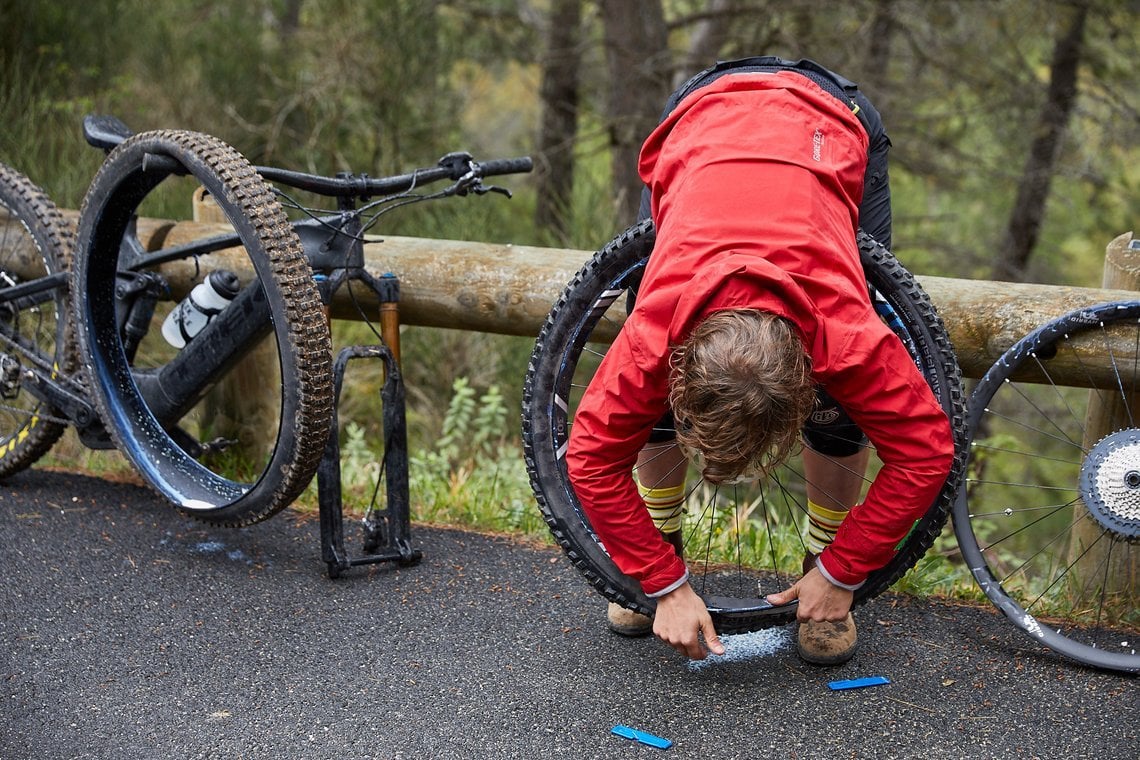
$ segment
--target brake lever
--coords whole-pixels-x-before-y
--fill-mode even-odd
[[[489,193],[496,193],[501,194],[509,198],[513,197],[511,191],[504,187],[492,185],[485,185],[480,177],[470,175],[453,184],[444,194],[448,196],[454,195],[459,196],[466,196],[469,192],[480,196]]]
[[[478,195],[483,195],[487,193],[499,193],[509,198],[513,197],[512,192],[508,189],[504,187],[492,185],[485,185],[480,182],[471,187],[471,190]]]

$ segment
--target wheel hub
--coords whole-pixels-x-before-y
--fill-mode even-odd
[[[1080,478],[1080,492],[1088,511],[1102,527],[1129,540],[1140,540],[1140,429],[1130,428],[1110,434],[1093,446],[1082,467]]]

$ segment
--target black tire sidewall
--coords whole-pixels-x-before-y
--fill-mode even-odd
[[[608,599],[644,614],[652,614],[656,604],[644,594],[639,583],[619,570],[597,540],[586,519],[569,481],[564,461],[556,456],[557,445],[554,438],[554,421],[557,415],[554,382],[562,365],[576,362],[581,349],[576,346],[585,338],[582,331],[583,315],[589,313],[601,293],[621,275],[647,257],[653,246],[654,235],[652,224],[644,222],[628,229],[595,255],[579,272],[549,316],[536,342],[524,387],[524,445],[533,488],[543,515],[555,538],[590,584]]]
[[[965,399],[960,368],[945,327],[928,296],[908,270],[885,248],[860,231],[859,242],[864,270],[873,286],[891,299],[900,317],[905,320],[908,335],[922,342],[918,349],[923,365],[920,370],[946,415],[950,424],[955,452],[950,472],[937,497],[908,535],[890,562],[872,573],[855,595],[855,604],[862,604],[886,590],[912,568],[931,547],[944,528],[964,474],[969,438],[966,422]],[[932,375],[938,386],[931,384]]]
[[[165,432],[149,438],[136,429],[143,422],[123,416],[122,407],[140,409],[146,406],[133,383],[122,377],[130,374],[117,335],[95,334],[108,328],[108,302],[113,302],[113,285],[120,244],[130,218],[141,199],[167,175],[150,179],[143,170],[148,155],[173,157],[203,185],[223,209],[242,241],[262,285],[273,320],[273,331],[282,377],[282,408],[276,445],[262,476],[241,496],[209,512],[188,511],[196,516],[209,515],[209,521],[238,524],[265,517],[284,506],[278,504],[284,473],[293,467],[297,448],[295,429],[298,412],[298,350],[291,332],[284,295],[267,251],[258,232],[233,198],[227,178],[222,178],[194,148],[194,142],[183,146],[176,131],[137,134],[117,147],[104,162],[87,193],[81,211],[72,282],[73,299],[81,353],[87,363],[93,399],[116,444],[157,491],[180,507],[179,496],[163,475],[172,465],[163,458]],[[218,145],[213,137],[183,133]],[[100,308],[104,319],[93,322],[92,313]],[[146,461],[140,461],[137,451],[148,451]],[[120,378],[115,382],[106,382],[109,372]],[[299,240],[295,251],[301,256]]]

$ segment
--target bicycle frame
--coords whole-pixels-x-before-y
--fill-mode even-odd
[[[72,424],[78,432],[83,443],[91,448],[111,448],[109,439],[85,393],[83,386],[76,377],[63,374],[53,365],[51,357],[44,356],[17,335],[1,334],[0,338],[10,347],[15,348],[29,363],[18,367],[19,376],[10,376],[17,371],[16,367],[0,367],[0,374],[5,388],[16,385],[27,390],[36,398],[56,410],[62,421]],[[68,274],[56,273],[0,289],[0,312],[17,313],[23,309],[51,301],[55,290],[68,287]],[[2,324],[7,325],[9,321],[3,320]]]

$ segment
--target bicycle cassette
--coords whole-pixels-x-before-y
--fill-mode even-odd
[[[1101,526],[1129,541],[1140,540],[1140,428],[1127,428],[1108,435],[1092,447],[1082,466],[1080,476],[1080,493],[1089,512]]]

